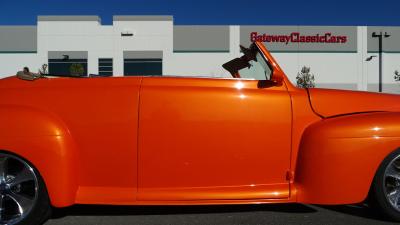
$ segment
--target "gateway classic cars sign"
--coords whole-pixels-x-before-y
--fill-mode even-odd
[[[269,50],[273,52],[357,52],[357,28],[355,27],[323,26],[325,27],[295,26],[241,26],[241,44],[245,46],[250,44],[250,42],[260,41],[265,43]]]
[[[253,32],[250,34],[250,38],[252,42],[258,41],[267,42],[279,42],[287,44],[290,42],[299,43],[346,43],[347,41],[347,36],[337,36],[331,34],[333,33],[326,33],[322,35],[318,34],[314,35],[302,35],[298,32],[293,32],[289,35],[270,35],[265,33],[261,35],[257,32]]]

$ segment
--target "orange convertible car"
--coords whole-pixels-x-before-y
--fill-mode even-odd
[[[46,76],[32,77],[22,75],[0,79],[0,224],[39,224],[48,217],[51,207],[64,207],[76,204],[165,205],[282,203],[341,204],[360,203],[366,200],[394,220],[400,220],[400,96],[374,93],[320,89],[301,89],[293,86],[271,55],[261,43],[256,43],[247,48],[242,47],[243,56],[222,65],[234,78],[187,78],[163,76],[159,77],[111,77],[79,78],[67,77],[50,79]]]

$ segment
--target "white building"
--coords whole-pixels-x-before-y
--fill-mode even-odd
[[[172,16],[114,16],[112,25],[102,25],[99,16],[39,16],[37,26],[0,26],[0,77],[13,75],[27,65],[32,71],[36,71],[44,64],[49,64],[49,73],[68,73],[73,62],[84,66],[85,74],[114,74],[114,76],[133,75],[228,76],[222,68],[222,64],[240,55],[239,44],[247,46],[255,39],[262,40],[277,59],[288,76],[295,83],[297,74],[303,66],[311,67],[311,71],[315,76],[317,87],[377,91],[379,71],[378,38],[372,38],[372,32],[387,32],[391,36],[383,39],[383,92],[400,93],[400,85],[394,81],[394,70],[400,70],[400,27],[330,26],[182,26],[174,25]]]

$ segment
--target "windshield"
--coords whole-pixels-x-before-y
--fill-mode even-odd
[[[258,51],[254,60],[249,61],[249,66],[242,69],[238,71],[240,78],[247,78],[259,80],[270,80],[271,70],[267,63],[259,52]]]
[[[249,48],[247,48],[240,46],[242,53],[243,51],[243,55],[239,58],[234,59],[224,64],[223,68],[230,72],[234,78],[243,78],[261,80],[270,80],[272,72],[271,68],[268,62],[262,54],[256,45],[252,44]]]

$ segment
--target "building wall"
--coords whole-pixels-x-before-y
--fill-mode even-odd
[[[373,57],[370,61],[365,60],[371,56],[377,56],[377,40],[371,37],[372,32],[388,32],[392,35],[384,45],[383,62],[383,92],[400,93],[400,85],[393,80],[394,71],[400,69],[400,27],[376,27],[288,26],[174,26],[172,16],[115,16],[113,25],[103,26],[98,16],[40,16],[36,26],[6,27],[0,27],[0,33],[7,34],[7,43],[0,38],[0,77],[12,75],[25,66],[30,67],[32,71],[37,71],[42,65],[49,62],[49,55],[53,54],[61,56],[66,52],[86,52],[88,61],[88,73],[98,74],[99,58],[112,58],[114,76],[122,76],[124,72],[124,52],[143,52],[144,57],[152,52],[162,52],[162,74],[167,75],[224,77],[230,76],[220,65],[240,55],[239,44],[248,45],[251,41],[251,33],[255,32],[276,35],[288,35],[294,32],[298,32],[305,35],[323,34],[329,32],[334,35],[347,37],[347,41],[343,43],[295,43],[267,42],[266,45],[279,62],[291,81],[296,83],[296,76],[303,66],[311,67],[311,71],[315,76],[317,87],[360,90],[378,91],[378,57]]]
[[[172,18],[168,17],[155,18],[153,17],[147,17],[148,21],[144,20],[145,17],[128,16],[120,17],[114,17],[113,30],[113,34],[115,66],[114,74],[117,76],[123,75],[123,51],[163,51],[163,67],[164,69],[163,74],[165,74],[168,70],[171,58],[173,47],[172,49],[173,37],[173,23]],[[133,37],[122,37],[121,32],[132,33]]]
[[[197,25],[194,29],[198,31],[186,36],[174,37],[174,49],[171,60],[166,69],[165,74],[170,75],[193,76],[222,77],[230,77],[230,74],[222,68],[222,64],[239,56],[240,55],[239,48],[240,40],[239,36],[240,28],[239,26],[228,26],[220,27],[223,29],[223,33],[204,33],[203,29],[207,29],[209,26],[202,27]],[[215,41],[222,43],[223,39],[224,38],[229,40],[228,45],[216,45],[213,43],[214,38],[218,39]],[[195,38],[202,39],[203,35],[208,36],[208,40],[198,43]],[[194,45],[190,47],[190,38]],[[184,43],[179,42],[179,39],[183,39]],[[193,31],[193,28],[189,27],[189,31]],[[186,32],[181,28],[180,32]],[[175,31],[174,34],[178,34]],[[211,38],[210,35],[214,35]]]
[[[37,55],[37,26],[0,26],[0,72],[2,77],[7,76],[14,75],[17,70],[21,70],[25,66],[32,68],[36,67],[38,62]]]
[[[39,68],[39,66],[41,62],[38,57],[36,53],[0,53],[0,78],[11,76],[15,75],[17,71],[20,71],[26,66],[30,68],[32,72],[37,72]]]

